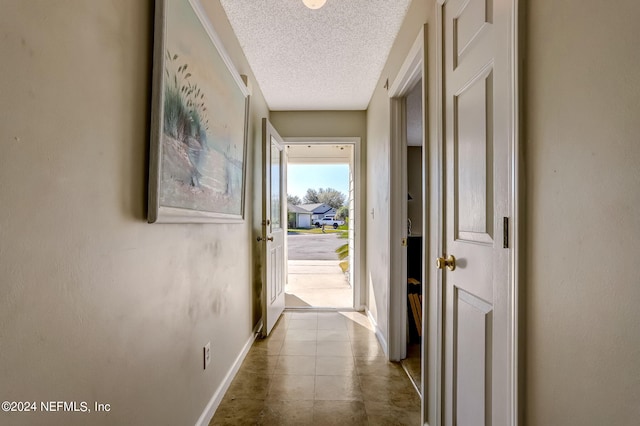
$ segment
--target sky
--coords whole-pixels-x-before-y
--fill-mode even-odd
[[[287,191],[289,195],[297,195],[302,201],[309,187],[317,190],[320,188],[333,188],[341,192],[348,198],[349,176],[349,164],[328,165],[320,164],[289,164],[287,167]]]

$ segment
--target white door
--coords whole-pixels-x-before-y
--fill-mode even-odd
[[[259,238],[264,245],[262,252],[262,263],[263,267],[262,282],[262,314],[263,322],[262,333],[264,337],[268,336],[285,308],[285,261],[286,261],[284,244],[287,225],[286,214],[286,153],[282,139],[268,120],[263,118],[263,220],[262,225],[263,235]]]
[[[514,138],[512,134],[514,102],[512,67],[513,35],[511,26],[515,0],[447,0],[441,8],[444,60],[443,76],[445,156],[445,210],[444,259],[453,254],[456,268],[450,271],[453,262],[440,260],[439,267],[443,269],[444,313],[444,362],[443,419],[445,425],[471,426],[511,424],[513,403],[511,383],[512,329],[510,263],[512,255],[508,239],[508,221],[512,213],[510,148]]]

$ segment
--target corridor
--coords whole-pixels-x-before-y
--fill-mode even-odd
[[[377,341],[366,316],[358,312],[312,311],[297,312],[285,311],[269,338],[256,340],[209,425],[420,425],[420,398],[400,365],[388,362]]]

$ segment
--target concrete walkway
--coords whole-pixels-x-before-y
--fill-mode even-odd
[[[340,261],[334,260],[288,260],[288,282],[285,288],[286,294],[285,307],[308,307],[351,308],[353,301],[352,290],[345,275],[339,266]]]

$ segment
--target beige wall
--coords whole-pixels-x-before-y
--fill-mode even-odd
[[[526,127],[527,208],[526,361],[526,425],[620,425],[637,424],[640,418],[640,274],[637,267],[640,248],[640,59],[638,24],[640,5],[636,0],[609,2],[574,0],[562,1],[537,0],[527,2],[526,87],[525,95]]]
[[[408,185],[408,191],[412,198],[407,204],[407,209],[408,217],[411,221],[412,225],[412,230],[411,235],[422,235],[422,223],[423,217],[422,212],[423,208],[422,187],[422,174],[423,170],[422,163],[422,147],[410,146],[407,149],[407,163]]]
[[[0,329],[0,400],[67,400],[111,403],[109,415],[56,413],[27,415],[0,413],[0,424],[176,424],[194,424],[251,334],[256,318],[252,309],[258,297],[252,277],[254,170],[248,169],[247,222],[233,225],[147,225],[146,204],[152,17],[152,2],[71,0],[65,1],[0,1],[0,76]],[[250,74],[218,2],[206,2],[211,16],[241,73]],[[249,151],[250,165],[259,144],[259,118],[269,113],[258,87],[253,80]],[[202,370],[202,345],[212,342],[213,360],[210,369]]]
[[[423,168],[422,148],[424,136],[423,122],[425,115],[422,105],[423,97],[422,79],[411,90],[406,97],[406,135],[408,147],[407,148],[407,159],[408,191],[412,198],[408,203],[407,208],[408,217],[412,223],[412,235],[422,235],[423,204],[422,187],[423,178],[422,174]]]
[[[282,137],[360,137],[363,145],[366,145],[366,111],[272,111],[270,117],[271,122]]]
[[[390,226],[390,105],[388,93],[384,86],[386,82],[392,85],[397,74],[419,32],[427,20],[433,1],[416,1],[412,2],[402,27],[395,41],[370,102],[367,113],[367,147],[366,162],[367,166],[366,251],[366,270],[365,277],[368,288],[368,307],[384,339],[388,342],[389,336],[388,323],[390,272],[390,252],[389,248]]]
[[[259,86],[247,61],[219,0],[202,1],[203,6],[215,28],[218,34],[224,42],[228,53],[231,57],[238,72],[249,77],[247,85],[251,93],[250,97],[251,101],[249,111],[250,116],[248,132],[247,170],[246,213],[247,222],[251,225],[252,230],[249,237],[249,252],[247,260],[250,264],[252,275],[251,281],[252,291],[251,306],[252,317],[251,322],[255,327],[261,319],[262,311],[260,295],[262,291],[262,272],[260,259],[264,245],[256,241],[257,236],[262,235],[262,157],[262,124],[263,118],[270,118],[268,106]]]

